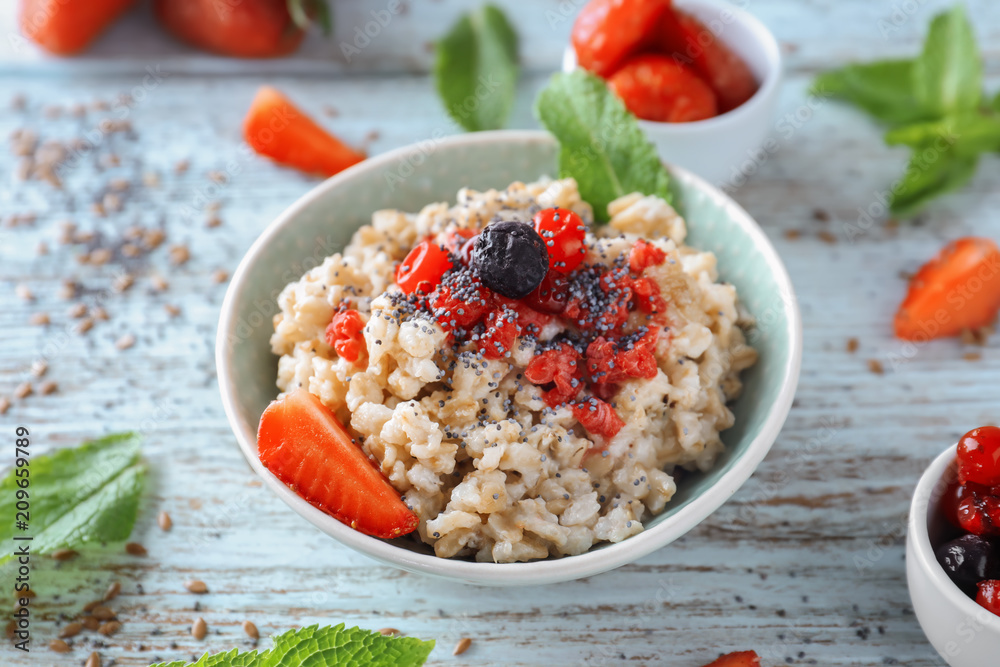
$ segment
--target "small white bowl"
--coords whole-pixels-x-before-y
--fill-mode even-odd
[[[951,667],[988,667],[1000,664],[1000,618],[983,608],[963,593],[949,578],[935,557],[934,550],[948,530],[947,521],[941,512],[940,500],[948,484],[956,478],[956,461],[957,445],[953,445],[935,459],[922,476],[914,493],[909,517],[906,556],[908,586],[915,614],[928,640]]]
[[[675,0],[674,5],[699,19],[721,41],[745,61],[759,82],[759,88],[750,100],[730,111],[706,120],[681,123],[669,123],[640,120],[639,124],[656,147],[662,160],[685,168],[718,186],[739,186],[773,149],[766,141],[773,120],[781,75],[781,58],[779,46],[773,34],[756,18],[747,12],[721,0]],[[564,53],[563,70],[569,72],[577,68],[576,52],[569,46]]]

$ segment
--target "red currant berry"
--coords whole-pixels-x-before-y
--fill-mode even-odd
[[[540,211],[534,217],[535,230],[543,240],[549,255],[549,268],[562,273],[570,273],[583,261],[586,251],[584,243],[586,227],[579,215],[568,209],[553,208]]]
[[[607,402],[595,397],[591,397],[582,400],[572,405],[572,413],[577,420],[590,434],[602,436],[606,438],[613,438],[624,427],[624,423],[614,410]]]
[[[325,331],[325,337],[328,344],[333,347],[339,356],[352,363],[357,361],[366,350],[363,334],[365,324],[359,312],[355,310],[344,310],[336,313]]]
[[[959,481],[963,483],[972,482],[988,486],[1000,485],[1000,427],[992,426],[986,426],[972,430],[961,438],[958,447],[958,471]]]
[[[978,604],[994,614],[1000,616],[1000,580],[992,579],[979,582],[977,586],[978,590],[976,600]]]
[[[629,254],[629,268],[632,273],[641,274],[643,270],[650,266],[659,265],[663,263],[666,259],[666,253],[661,249],[649,243],[643,239],[639,239],[633,246]]]
[[[396,283],[406,294],[412,294],[417,291],[429,293],[439,284],[444,273],[451,268],[451,261],[447,250],[434,242],[427,240],[416,245],[397,268],[395,278]]]

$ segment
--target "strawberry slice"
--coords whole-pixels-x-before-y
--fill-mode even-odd
[[[263,465],[286,485],[311,504],[364,534],[389,539],[412,532],[418,526],[418,518],[402,501],[399,494],[356,444],[332,412],[307,390],[299,389],[271,403],[261,417],[258,433],[258,454]]]
[[[745,651],[741,652],[736,652],[725,655],[703,667],[760,667],[760,659],[755,651]]]

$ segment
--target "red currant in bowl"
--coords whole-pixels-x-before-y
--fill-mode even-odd
[[[1000,485],[1000,427],[994,426],[985,426],[968,432],[960,440],[958,446],[958,473],[959,479],[962,483],[971,482],[992,487]]]
[[[540,210],[533,219],[535,230],[544,241],[549,257],[549,268],[562,273],[569,273],[578,267],[585,257],[586,249],[584,243],[586,225],[578,214],[568,209],[553,208]]]
[[[395,278],[397,284],[407,295],[418,291],[428,294],[440,283],[442,277],[452,266],[448,251],[443,247],[429,240],[425,240],[415,246],[397,268]]]

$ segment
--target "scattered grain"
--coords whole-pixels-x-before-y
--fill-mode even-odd
[[[67,316],[74,319],[79,319],[87,314],[87,308],[85,304],[79,302],[74,304],[67,309]]]
[[[23,284],[18,284],[15,289],[15,292],[18,297],[26,301],[33,301],[35,297],[31,289],[27,285]]]
[[[820,240],[828,244],[837,244],[837,237],[832,233],[826,230],[821,230],[817,235]]]
[[[190,251],[186,245],[173,245],[169,250],[169,254],[170,262],[175,265],[181,265],[187,262],[190,258]]]
[[[115,346],[117,349],[122,351],[130,348],[135,345],[136,340],[134,335],[130,333],[126,333],[119,338],[115,343]]]
[[[31,373],[36,377],[43,377],[47,372],[49,367],[47,362],[43,359],[38,359],[33,362],[31,368]]]
[[[85,628],[81,622],[71,622],[64,626],[59,633],[59,638],[70,638],[76,636]]]
[[[97,248],[89,253],[90,257],[90,263],[97,266],[101,266],[110,262],[113,256],[112,250],[108,248]]]
[[[17,624],[14,620],[10,620],[6,625],[5,634],[8,639],[14,639],[17,628]]]
[[[116,192],[122,192],[130,188],[130,183],[128,179],[120,178],[116,179],[112,179],[109,183],[109,189]]]
[[[174,167],[175,174],[183,174],[188,170],[190,166],[190,162],[187,160],[181,160],[176,163]]]
[[[109,316],[107,312],[103,307],[99,306],[94,306],[90,311],[91,317],[96,321],[109,321]]]
[[[468,637],[460,639],[453,649],[453,656],[457,656],[463,654],[468,650],[472,643],[472,639]]]
[[[84,667],[102,667],[102,661],[100,656],[96,651],[91,653],[86,662]]]
[[[155,228],[147,230],[143,233],[142,240],[143,245],[149,250],[152,250],[158,248],[162,244],[166,237],[165,232],[161,229]]]
[[[247,636],[254,640],[258,640],[260,637],[259,632],[255,624],[248,620],[245,620],[242,624],[242,628]]]
[[[26,381],[19,384],[15,389],[13,394],[16,399],[23,399],[25,398],[33,393],[33,388],[31,382]]]
[[[120,166],[120,158],[115,154],[106,154],[101,156],[100,163],[107,168]],[[102,126],[106,127],[108,132],[114,132],[117,128],[119,126],[106,120],[101,122]]]
[[[61,300],[70,300],[76,297],[79,290],[78,284],[72,280],[64,280],[61,286],[58,295]]]
[[[71,651],[71,647],[67,643],[61,639],[52,639],[49,644],[49,649],[54,652],[61,653],[66,653]]]
[[[170,515],[166,510],[159,512],[157,519],[157,523],[161,530],[166,532],[171,530],[172,526],[172,520]]]
[[[106,193],[101,204],[106,211],[117,212],[122,209],[122,200],[119,194],[112,193]]]
[[[91,613],[95,609],[103,604],[103,600],[95,600],[88,603],[82,608],[85,613]]]
[[[784,231],[784,235],[786,239],[792,241],[796,240],[800,238],[801,234],[800,230],[796,229],[789,229]]]
[[[875,374],[880,375],[884,374],[884,368],[881,362],[875,359],[871,359],[867,361],[870,372]]]
[[[121,590],[121,586],[120,582],[116,581],[110,584],[103,597],[103,601],[109,601],[117,597]]]
[[[51,322],[50,318],[48,314],[44,312],[38,312],[31,315],[29,319],[29,324],[35,326],[45,326],[50,324]]]
[[[223,172],[216,170],[208,172],[207,177],[212,181],[217,184],[223,185],[227,183],[228,179],[227,175]]]
[[[136,542],[130,542],[125,545],[125,551],[129,554],[135,556],[146,556],[148,553],[147,549],[141,544]]]
[[[399,630],[395,628],[387,627],[386,628],[382,628],[378,630],[379,634],[386,636],[395,636],[401,634]]]
[[[39,390],[41,395],[50,395],[58,391],[58,384],[54,381],[48,381],[42,384],[41,383]]]
[[[179,316],[181,311],[179,307],[173,304],[165,304],[164,309],[170,317],[175,317]]]
[[[99,627],[98,632],[103,635],[110,636],[121,630],[122,625],[118,620],[110,620]]]
[[[105,217],[107,212],[103,203],[101,202],[95,202],[91,204],[91,211],[95,216],[100,217]]]
[[[91,615],[99,620],[104,621],[114,620],[116,616],[115,612],[108,607],[102,604],[99,604],[91,610]]]
[[[846,346],[847,352],[852,354],[856,352],[859,348],[859,340],[853,337],[848,339]]]
[[[36,254],[40,256],[44,256],[49,254],[49,246],[43,241],[37,245]]]
[[[155,274],[151,276],[150,281],[153,288],[157,291],[164,291],[169,288],[169,283],[161,276],[159,274]]]
[[[148,187],[158,187],[160,184],[160,177],[158,173],[152,172],[145,172],[142,176],[142,180],[144,185]]]
[[[982,359],[982,354],[977,352],[967,352],[963,354],[963,359],[967,361],[973,362],[978,361]]]
[[[208,588],[204,581],[198,580],[189,580],[184,582],[184,587],[190,592],[196,594],[204,594],[208,592]]]
[[[120,273],[113,279],[112,286],[113,290],[118,293],[122,293],[128,290],[134,283],[134,277],[128,273]]]
[[[101,625],[100,621],[92,616],[85,616],[82,622],[85,628],[90,631],[97,631]]]
[[[82,335],[86,333],[92,329],[94,323],[93,319],[88,317],[81,320],[74,329],[77,334]]]
[[[218,284],[226,282],[228,280],[229,276],[228,272],[222,269],[218,269],[213,272],[212,277],[213,281]]]
[[[4,415],[8,412],[11,405],[10,401],[5,395],[0,398],[0,415]]]
[[[214,213],[220,210],[222,205],[220,201],[214,200],[206,204],[205,210],[210,213]]]
[[[123,256],[129,258],[133,258],[138,257],[141,253],[141,249],[137,246],[131,243],[124,243],[121,248],[120,251]]]
[[[221,218],[215,215],[211,215],[206,219],[205,226],[208,228],[216,228],[221,226],[222,222]]]
[[[207,625],[203,618],[199,617],[194,622],[191,629],[191,634],[195,639],[200,640],[204,639],[207,633]]]

